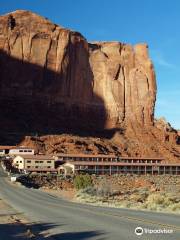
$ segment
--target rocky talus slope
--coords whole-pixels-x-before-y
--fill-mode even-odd
[[[44,151],[75,151],[76,147],[76,136],[81,135],[82,141],[87,141],[81,133],[85,134],[92,145],[100,138],[101,145],[105,144],[109,152],[119,153],[129,155],[159,155],[164,156],[169,160],[175,161],[179,159],[179,137],[177,131],[173,129],[168,129],[154,121],[154,109],[156,97],[156,81],[153,65],[148,55],[148,46],[144,44],[131,45],[118,42],[96,42],[90,43],[79,33],[54,24],[47,19],[28,11],[19,10],[0,17],[0,100],[1,114],[0,118],[1,134],[1,142],[9,132],[16,134],[22,133],[22,136],[33,135],[37,133],[41,136],[34,142],[30,136],[24,144],[35,144],[39,146],[37,142],[41,141]],[[65,139],[72,142],[63,148],[61,142],[64,137],[62,133],[66,134]],[[101,152],[103,148],[92,147],[89,152]],[[108,136],[93,134],[97,130],[101,132],[105,130]],[[88,151],[80,145],[77,151]],[[54,150],[53,143],[57,146]]]

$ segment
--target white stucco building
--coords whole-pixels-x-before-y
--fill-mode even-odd
[[[45,155],[23,155],[21,156],[16,156],[13,160],[13,166],[17,168],[21,171],[30,172],[49,172],[56,171],[55,168],[55,159],[53,156]]]

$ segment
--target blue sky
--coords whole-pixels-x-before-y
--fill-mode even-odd
[[[111,41],[112,40],[134,44],[141,42],[148,42],[150,55],[154,63],[156,72],[158,91],[155,113],[156,117],[164,116],[174,127],[180,129],[180,0],[125,0],[92,0],[88,1],[84,0],[6,0],[0,0],[0,15],[19,9],[24,9],[31,10],[50,19],[54,22],[68,28],[76,30],[82,33],[88,41],[99,40]]]

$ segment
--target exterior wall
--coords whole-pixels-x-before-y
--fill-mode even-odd
[[[60,161],[84,161],[101,162],[115,162],[132,163],[162,163],[160,162],[164,159],[158,158],[140,158],[126,157],[122,157],[107,155],[73,155],[71,154],[67,155],[63,155],[63,154],[58,156]]]
[[[9,154],[12,155],[28,155],[26,154],[30,155],[34,155],[34,149],[24,148],[19,148],[15,149],[10,149]]]
[[[5,150],[0,150],[0,155],[5,155]]]
[[[20,170],[24,170],[24,166],[25,166],[24,162],[24,158],[20,156],[18,156],[14,158],[13,161],[13,166],[19,169]]]
[[[69,154],[60,154],[58,159],[66,163],[61,166],[68,166],[67,164],[69,163],[74,173],[85,172],[92,174],[106,174],[110,175],[115,174],[140,174],[138,175],[144,174],[159,175],[163,174],[176,175],[180,175],[180,164],[168,164],[161,162],[165,159],[159,158],[154,158],[146,157],[148,158],[128,157],[120,157],[112,155],[91,155],[81,154],[77,155]]]
[[[45,171],[43,172],[51,171],[55,170],[55,160],[53,159],[44,159],[42,158],[38,159],[31,157],[33,158],[28,158],[28,159],[22,156],[16,156],[13,160],[13,166],[19,169],[19,170],[34,171]]]
[[[66,174],[72,173],[75,174],[81,172],[86,172],[92,174],[98,174],[96,175],[106,174],[110,175],[115,174],[135,174],[144,175],[148,174],[153,175],[160,175],[164,174],[175,175],[180,175],[180,163],[175,164],[161,163],[160,159],[156,159],[152,158],[147,159],[125,158],[121,161],[122,159],[115,157],[116,158],[103,156],[88,157],[89,159],[82,157],[76,157],[75,159],[71,157],[71,160],[67,161],[57,169],[55,169],[55,162],[58,160],[51,156],[37,155],[31,156],[18,156],[14,158],[13,163],[14,166],[21,170],[25,170],[31,172],[44,172],[57,171],[61,172],[61,170]]]
[[[50,171],[55,169],[55,160],[53,159],[33,159],[33,156],[32,159],[25,159],[25,169],[28,171],[44,171],[44,170],[48,171],[48,170]]]
[[[180,164],[174,165],[152,164],[146,165],[148,164],[128,164],[128,165],[120,163],[113,164],[112,162],[110,166],[107,162],[103,164],[101,163],[95,164],[91,162],[86,162],[82,163],[80,160],[79,162],[75,162],[70,164],[74,166],[74,173],[85,172],[91,174],[103,175],[105,174],[109,175],[116,174],[133,174],[144,175],[148,174],[153,175],[160,175],[164,174],[175,175],[180,175]]]
[[[63,173],[65,175],[72,174],[70,173],[74,174],[75,172],[75,166],[74,165],[69,163],[67,163],[63,164],[63,165],[59,167],[59,173]]]

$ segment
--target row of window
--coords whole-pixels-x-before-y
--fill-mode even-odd
[[[116,162],[133,163],[159,163],[162,161],[157,159],[158,160],[146,159],[148,160],[144,159],[129,159],[113,158],[100,158],[96,157],[92,158],[88,157],[65,157],[61,158],[65,161],[67,160],[78,161],[92,161],[99,162],[97,161],[110,162]]]
[[[27,150],[23,149],[25,150],[22,149],[18,151],[21,152],[32,152],[32,150]]]
[[[40,169],[44,168],[41,166],[27,166],[28,169],[32,168],[31,169],[37,168],[36,169],[40,168]],[[46,168],[53,168],[51,166],[47,166]]]
[[[109,171],[111,170],[108,169],[105,170],[101,169],[97,170],[91,169],[85,169],[83,170],[89,173],[96,174],[128,174],[126,173],[131,174],[158,174],[162,175],[165,174],[180,175],[180,171],[169,171],[171,170],[159,171],[160,172],[148,170],[147,171],[141,170],[140,171],[134,170],[130,171],[132,170],[118,169]],[[82,171],[82,170],[83,169],[79,170]]]
[[[13,152],[17,151],[22,153],[23,152],[27,152],[25,153],[31,152],[32,154],[33,150],[29,149],[30,150],[26,149],[22,149],[18,150],[14,149],[9,150],[12,152]],[[0,150],[0,152],[5,152],[5,150]]]
[[[46,162],[41,160],[39,161],[34,161],[32,162],[39,163],[44,163]],[[27,163],[31,163],[31,160],[27,160]],[[50,160],[46,161],[47,163],[51,163],[53,161],[48,161]]]
[[[180,171],[180,167],[172,166],[162,166],[155,168],[152,166],[111,166],[111,167],[110,169],[110,166],[75,166],[75,170],[80,170],[78,169],[84,170],[82,169],[95,170],[109,170],[111,169],[112,171],[115,170],[131,170],[129,171],[138,170],[142,171],[146,170],[147,171],[158,170],[158,169],[162,171],[165,169],[165,170]]]

